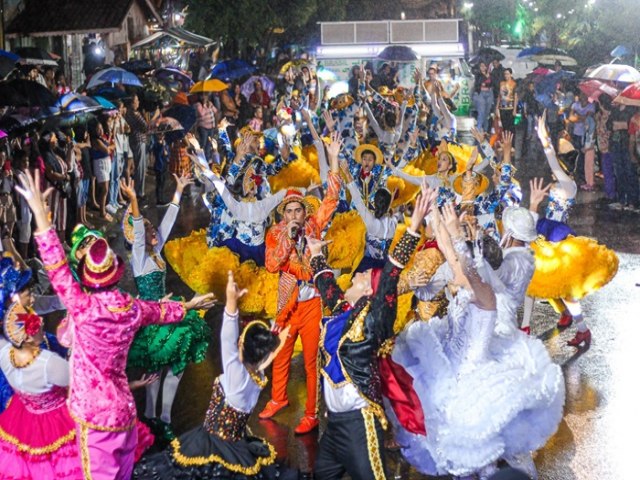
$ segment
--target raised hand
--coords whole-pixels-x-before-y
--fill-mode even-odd
[[[123,195],[126,198],[131,202],[137,199],[135,189],[134,179],[125,180],[127,179],[120,179],[120,188]]]
[[[461,219],[465,217],[465,213],[462,214],[461,218],[459,218],[452,204],[448,204],[443,207],[442,212],[443,221],[444,225],[452,240],[464,237],[464,234],[461,223]]]
[[[471,172],[476,163],[477,159],[479,155],[478,148],[474,147],[472,151],[472,153],[469,159],[467,164],[466,169],[467,172]]]
[[[550,184],[544,186],[544,182],[543,178],[533,178],[530,182],[530,211],[536,212],[540,204],[548,194],[549,191],[552,185]]]
[[[129,389],[132,391],[152,384],[156,382],[160,379],[160,375],[157,373],[147,374],[145,373],[140,379],[129,382]]]
[[[247,289],[240,289],[235,281],[233,273],[230,269],[228,272],[228,279],[226,289],[226,303],[225,307],[228,313],[233,314],[237,311],[237,307],[239,299],[243,297],[248,291]]]
[[[329,110],[324,110],[322,114],[323,119],[327,128],[330,132],[333,132],[336,123],[331,114]]]
[[[193,309],[198,310],[207,310],[213,307],[216,303],[216,296],[212,293],[201,295],[196,295],[189,301],[185,303],[185,308],[189,310]]]
[[[344,142],[339,132],[336,131],[331,134],[331,143],[326,147],[328,159],[329,160],[330,170],[335,173],[338,173],[339,169],[339,154]]]
[[[546,109],[539,118],[538,123],[537,133],[540,140],[544,149],[551,148],[551,140],[549,134],[547,130],[546,123],[547,112]]]
[[[182,194],[186,186],[194,184],[194,180],[192,178],[190,174],[183,174],[183,175],[179,177],[175,174],[173,174],[173,176],[176,182],[176,192],[180,194]]]
[[[502,133],[502,140],[503,150],[509,150],[512,148],[513,140],[513,133],[505,129]]]
[[[410,228],[413,232],[417,232],[423,221],[430,211],[432,207],[437,194],[434,190],[430,189],[424,181],[421,188],[421,192],[417,197],[412,215]]]
[[[51,225],[47,213],[47,199],[53,191],[53,187],[49,187],[45,192],[41,192],[39,187],[40,183],[40,175],[38,170],[35,171],[35,178],[28,169],[26,172],[19,175],[19,180],[20,186],[15,187],[16,191],[24,198],[32,211],[37,225],[38,233],[46,231]]]
[[[317,239],[309,236],[306,236],[307,245],[309,248],[312,257],[318,255],[322,254],[323,247],[331,243],[331,240],[326,241]]]

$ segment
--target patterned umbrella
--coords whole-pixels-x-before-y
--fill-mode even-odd
[[[605,64],[597,67],[591,71],[585,76],[588,78],[606,81],[612,81],[624,83],[634,83],[640,81],[640,72],[631,66],[619,64]]]
[[[582,82],[577,87],[584,93],[592,100],[598,99],[600,95],[604,93],[608,95],[612,98],[617,98],[619,91],[613,87],[599,80],[590,79]]]
[[[188,92],[194,84],[194,83],[191,77],[181,70],[177,68],[165,67],[156,70],[153,75],[163,83],[167,84],[170,88],[172,83],[178,83],[180,86],[180,90],[184,92]]]
[[[640,81],[625,88],[614,100],[615,104],[616,103],[622,104],[630,106],[640,106]]]

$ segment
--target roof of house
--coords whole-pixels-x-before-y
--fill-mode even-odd
[[[9,36],[23,35],[42,36],[58,35],[78,33],[105,33],[119,30],[134,2],[138,3],[148,17],[163,22],[151,0],[27,0],[24,8],[9,25],[5,33]]]

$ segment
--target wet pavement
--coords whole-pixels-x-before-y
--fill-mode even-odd
[[[537,302],[531,332],[544,341],[554,361],[562,366],[565,377],[567,396],[563,420],[557,432],[535,457],[540,479],[551,480],[631,479],[640,478],[636,471],[639,428],[637,372],[640,335],[640,272],[640,214],[621,211],[611,211],[601,201],[602,193],[581,192],[569,223],[579,234],[595,238],[617,251],[620,257],[620,270],[610,285],[583,300],[584,315],[594,337],[590,349],[583,352],[567,346],[565,342],[574,336],[575,327],[559,333],[555,326],[558,316],[548,304]],[[295,437],[293,430],[303,413],[305,396],[304,371],[301,358],[293,358],[289,390],[290,406],[277,415],[273,421],[259,421],[256,416],[269,398],[270,387],[263,392],[250,424],[253,433],[266,438],[276,447],[281,460],[302,471],[311,471],[317,451],[317,433]],[[215,332],[205,362],[188,367],[181,382],[173,409],[173,424],[178,434],[201,423],[208,405],[213,380],[220,372],[219,342],[220,308],[208,313],[207,320]],[[185,198],[172,237],[186,236],[194,229],[205,227],[208,222],[208,215],[200,200]],[[550,181],[550,171],[538,146],[533,145],[532,150],[524,159],[516,162],[517,175],[525,191],[525,205],[527,205],[528,178],[541,175]],[[388,452],[388,478],[405,479],[431,478],[418,473],[407,465],[396,452]],[[168,291],[189,296],[190,292],[171,270],[168,279]],[[119,230],[112,225],[107,230],[118,249],[124,248]],[[143,211],[155,223],[161,210],[151,206]],[[134,292],[129,272],[124,286]],[[151,194],[152,176],[147,189]]]

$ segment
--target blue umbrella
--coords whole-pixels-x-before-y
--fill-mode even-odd
[[[236,80],[252,74],[256,71],[256,68],[241,60],[228,60],[216,64],[211,71],[210,78],[217,78],[226,81]]]
[[[54,105],[54,107],[60,109],[61,112],[70,113],[74,113],[99,110],[103,108],[98,101],[91,97],[74,93],[68,93],[59,98]]]
[[[136,75],[124,69],[116,67],[112,67],[100,71],[93,75],[86,88],[88,90],[104,84],[119,84],[142,87],[142,83]]]
[[[194,84],[193,80],[186,73],[181,70],[177,68],[169,67],[166,67],[158,69],[154,72],[154,76],[163,83],[167,84],[173,82],[180,84],[180,91],[188,92]]]
[[[633,54],[633,52],[627,47],[623,45],[618,45],[611,51],[610,56],[615,57],[620,57],[629,56]]]
[[[92,98],[105,109],[108,110],[113,110],[117,108],[116,105],[111,102],[105,98],[99,95],[96,95],[92,97]]]
[[[518,54],[517,58],[521,58],[540,54],[545,48],[543,47],[537,46],[533,46],[535,47],[530,47],[522,49],[520,53]]]
[[[560,70],[560,71],[549,74],[542,77],[535,87],[536,99],[548,108],[547,102],[547,98],[550,100],[551,95],[555,92],[557,84],[563,80],[574,77],[575,73],[570,71]]]
[[[21,57],[12,52],[7,51],[0,49],[0,57],[5,58],[6,58],[14,63],[18,62],[19,61]]]

